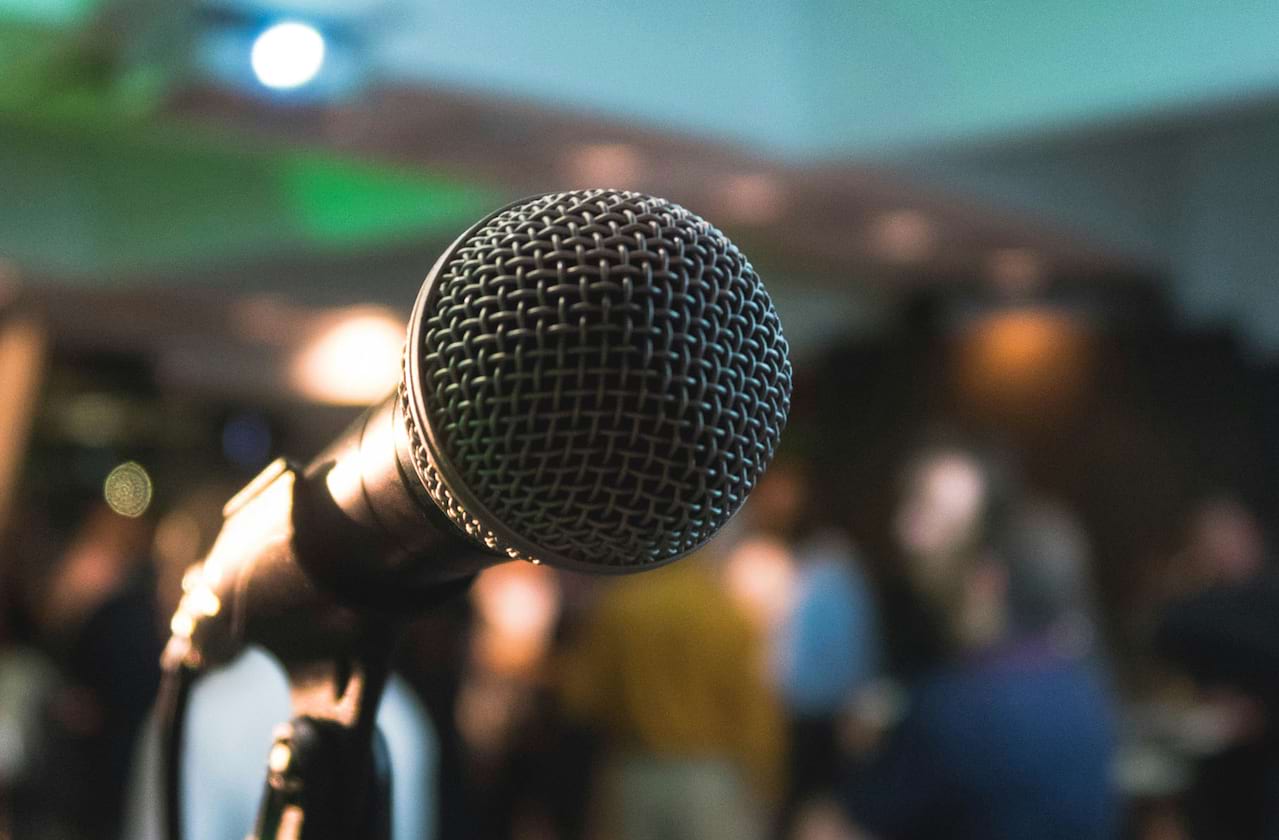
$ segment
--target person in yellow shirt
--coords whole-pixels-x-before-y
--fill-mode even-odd
[[[756,627],[728,595],[717,569],[727,541],[719,541],[696,555],[652,573],[620,579],[606,591],[582,624],[580,636],[560,660],[559,689],[567,716],[594,728],[604,737],[608,758],[605,771],[598,777],[599,808],[613,824],[608,834],[623,840],[753,840],[766,834],[768,806],[779,792],[784,730],[780,709],[765,678],[765,645]]]

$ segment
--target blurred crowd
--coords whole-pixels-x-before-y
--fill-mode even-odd
[[[869,558],[798,459],[780,459],[727,530],[689,559],[646,575],[598,579],[515,562],[491,568],[462,596],[423,616],[410,627],[378,720],[391,748],[395,835],[446,840],[715,840],[847,840],[863,838],[1226,840],[1279,837],[1279,750],[1271,720],[1279,689],[1279,635],[1273,632],[1279,593],[1258,514],[1227,491],[1189,505],[1157,585],[1121,616],[1100,615],[1087,530],[1070,508],[1029,486],[1011,453],[954,434],[921,438],[897,467],[890,557]],[[0,838],[62,840],[159,836],[154,734],[148,720],[159,682],[158,659],[184,567],[198,559],[216,534],[225,487],[202,487],[169,509],[130,519],[98,501],[60,519],[36,508],[19,510],[6,534],[0,607]],[[195,840],[241,840],[252,828],[273,726],[290,716],[284,674],[268,656],[254,650],[196,687],[186,753],[189,836]]]

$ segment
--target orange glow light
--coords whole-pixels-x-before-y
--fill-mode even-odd
[[[964,394],[983,408],[1040,418],[1073,404],[1086,378],[1089,360],[1089,337],[1085,326],[1070,314],[1031,308],[1024,308],[999,313],[983,319],[962,339],[957,357],[960,388]]]
[[[993,317],[983,324],[976,340],[974,350],[978,360],[990,373],[1003,377],[1026,378],[1053,366],[1054,359],[1074,343],[1076,330],[1071,322],[1063,316],[1030,311],[1016,311]]]

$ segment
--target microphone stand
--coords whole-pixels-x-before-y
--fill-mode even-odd
[[[227,661],[247,639],[260,644],[282,664],[289,678],[293,718],[277,729],[269,755],[264,792],[253,840],[391,840],[391,771],[385,742],[376,726],[376,712],[389,674],[396,639],[407,617],[465,592],[472,576],[426,583],[392,573],[374,582],[382,598],[361,599],[360,581],[339,577],[353,555],[379,551],[378,536],[347,522],[323,482],[332,465],[324,463],[313,478],[282,459],[269,466],[226,505],[223,529],[205,561],[189,571],[165,655],[160,710],[166,832],[169,840],[182,839],[181,764],[185,712],[191,688],[207,661]],[[440,546],[441,563],[451,556]]]
[[[268,759],[267,777],[253,840],[338,840],[356,837],[372,840],[391,840],[391,770],[385,740],[376,725],[376,713],[388,674],[393,632],[386,626],[366,627],[351,659],[297,663],[288,668],[294,713],[293,719],[277,728]]]

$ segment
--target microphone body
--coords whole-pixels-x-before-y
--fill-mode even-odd
[[[171,627],[176,639],[188,639],[180,655],[197,657],[201,666],[226,662],[249,643],[261,645],[286,662],[343,654],[358,637],[357,630],[370,613],[388,618],[415,613],[458,588],[448,584],[466,580],[484,567],[505,558],[476,545],[449,522],[405,469],[406,427],[398,393],[367,410],[309,464],[301,465],[277,458],[225,505],[223,526],[206,559],[185,576],[183,601]]]
[[[774,452],[789,409],[791,369],[776,312],[750,262],[717,229],[677,205],[635,193],[597,190],[552,194],[518,202],[476,223],[444,252],[426,278],[408,327],[402,383],[306,465],[276,461],[227,504],[224,527],[205,561],[187,574],[167,657],[193,666],[226,661],[248,643],[259,643],[286,662],[330,658],[368,643],[369,622],[388,624],[464,587],[470,576],[492,563],[517,559],[591,572],[633,572],[668,563],[700,547],[738,510]]]

